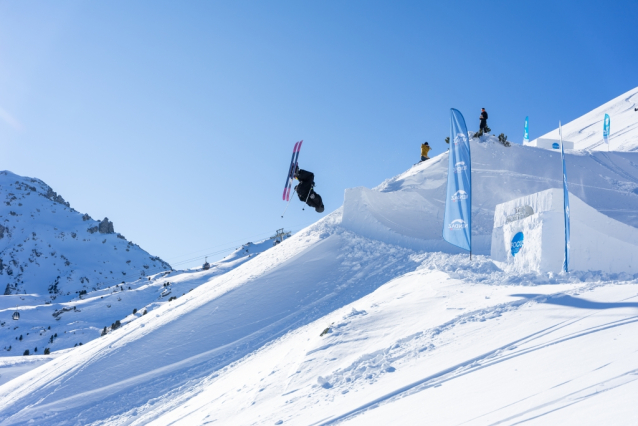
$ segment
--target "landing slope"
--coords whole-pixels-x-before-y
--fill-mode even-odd
[[[155,398],[175,392],[180,387],[204,378],[287,332],[309,323],[373,291],[393,278],[414,269],[417,264],[411,260],[412,251],[362,239],[338,226],[341,215],[339,211],[231,271],[213,279],[190,292],[117,330],[78,348],[0,387],[0,420],[6,424],[21,424],[31,419],[48,424],[59,424],[70,419],[86,424],[137,409]]]
[[[380,287],[377,291],[290,333],[255,353],[178,393],[158,399],[154,405],[110,419],[114,422],[159,425],[221,424],[244,425],[420,425],[571,424],[599,424],[632,425],[638,421],[638,408],[634,402],[638,392],[638,359],[633,355],[638,348],[634,335],[638,330],[638,283],[634,280],[627,282],[601,282],[598,276],[589,282],[582,274],[539,284],[527,281],[528,277],[503,274],[480,255],[472,264],[466,256],[430,254],[418,257],[419,268]]]

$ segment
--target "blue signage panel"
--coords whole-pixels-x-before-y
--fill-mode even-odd
[[[523,232],[517,232],[519,233],[515,234],[512,240],[511,245],[511,252],[512,256],[515,256],[520,250],[523,246],[524,239],[524,235]]]
[[[447,191],[446,200],[443,233],[443,238],[450,243],[465,250],[471,250],[471,169],[470,146],[465,120],[460,112],[455,109],[451,109],[450,142]]]

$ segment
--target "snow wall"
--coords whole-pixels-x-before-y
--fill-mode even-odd
[[[427,200],[423,195],[417,192],[381,192],[363,187],[358,187],[345,190],[342,225],[359,234],[371,238],[417,250],[438,251],[460,254],[461,250],[442,240],[442,230],[443,212],[440,207]],[[429,226],[440,222],[441,226]]]
[[[443,219],[445,206],[448,164],[448,152],[443,153],[417,165],[373,188],[358,187],[345,190],[342,225],[359,235],[416,250],[467,253],[442,240]],[[562,165],[559,151],[516,145],[505,147],[490,135],[480,142],[475,139],[471,140],[473,197],[472,218],[472,245],[474,254],[490,255],[496,205],[552,188],[562,189]],[[566,153],[566,158],[570,192],[592,207],[619,222],[638,229],[638,153],[608,152],[580,152],[575,150]]]
[[[518,272],[561,272],[564,259],[564,235],[563,190],[554,188],[522,197],[497,205],[495,210],[491,249],[492,258],[497,261],[505,262]],[[571,222],[570,261],[570,270],[591,271],[601,271],[609,273],[638,273],[638,229],[615,220],[599,212],[570,193]]]

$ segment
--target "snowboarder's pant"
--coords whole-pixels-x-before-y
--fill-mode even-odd
[[[321,196],[318,194],[313,190],[312,189],[308,198],[307,203],[310,207],[315,208],[316,211],[320,213],[324,211],[324,207]]]
[[[480,130],[485,130],[483,129],[487,128],[487,125],[486,120],[481,120],[480,123]]]

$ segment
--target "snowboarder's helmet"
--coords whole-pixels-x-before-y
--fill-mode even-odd
[[[428,142],[424,142],[424,145],[429,145]]]

